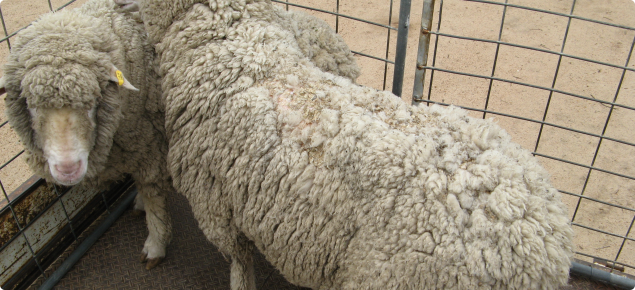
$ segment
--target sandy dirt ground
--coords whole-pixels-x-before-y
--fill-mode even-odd
[[[497,48],[496,44],[441,37],[438,42],[436,67],[505,79],[561,90],[590,98],[615,102],[635,108],[635,71],[626,71],[620,88],[623,69],[563,57],[554,83],[559,55],[506,46],[500,46],[496,67],[492,69]],[[581,99],[558,93],[497,81],[492,82],[488,101],[489,80],[439,72],[435,72],[431,92],[428,96],[430,74],[426,73],[425,96],[435,101],[476,108],[489,110],[534,120],[540,120],[581,131],[635,143],[635,111]],[[583,57],[620,66],[625,66],[635,35],[635,31],[572,19],[564,48],[563,41],[569,18],[508,7],[501,35],[502,41]],[[491,114],[487,114],[508,131],[516,142],[528,149],[549,156],[630,176],[635,176],[635,147],[604,139],[598,149],[600,138],[549,126],[542,128],[538,123]],[[595,170],[590,173],[588,168],[543,157],[538,157],[551,174],[554,185],[561,190],[590,197],[629,208],[635,208],[635,181]],[[441,32],[456,35],[498,40],[504,6],[449,0],[444,1]],[[635,236],[629,229],[635,215],[631,211],[564,194],[563,198],[575,223],[599,229],[611,234]],[[397,33],[393,30],[388,38],[387,29],[339,17],[339,31],[352,50],[384,58],[386,54],[386,40],[390,43],[388,58],[393,60]],[[635,265],[635,242],[575,226],[577,251],[610,259],[618,258],[619,262]],[[630,0],[578,0],[573,15],[635,28],[635,4]],[[341,0],[339,12],[348,15],[397,27],[399,3],[395,1],[390,22],[390,0]],[[47,0],[4,0],[0,5],[10,33],[29,23],[50,9]],[[412,6],[406,70],[403,94],[409,104],[413,86],[422,4],[423,0],[414,0]],[[357,57],[363,73],[357,82],[384,90],[384,62],[362,57]],[[11,192],[31,175],[21,157],[0,171],[0,179],[7,192]],[[0,128],[0,164],[4,164],[21,150],[21,145],[8,125]],[[508,2],[566,14],[571,11],[572,0],[512,0]],[[336,11],[336,0],[296,0],[291,2],[331,11]],[[335,27],[336,16],[313,13]],[[386,90],[391,90],[392,65],[387,65]],[[3,42],[0,46],[0,64],[9,52]],[[4,103],[0,101],[0,123],[5,122]],[[65,1],[53,0],[52,7],[60,7]],[[433,28],[437,27],[439,14],[435,12]],[[471,112],[474,117],[483,117],[483,113]],[[85,0],[79,0],[70,7],[81,5]],[[627,67],[635,68],[634,60]],[[433,61],[431,52],[428,64]],[[434,11],[439,10],[439,0]],[[579,255],[580,259],[591,260]]]

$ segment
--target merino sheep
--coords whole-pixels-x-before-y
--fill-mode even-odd
[[[279,7],[274,7],[274,11],[278,16],[282,26],[292,32],[302,54],[310,59],[317,67],[326,72],[348,78],[354,83],[360,74],[360,70],[352,53],[340,35],[336,34],[330,26],[322,20],[306,13],[299,11],[285,11]],[[115,2],[121,5],[122,11],[131,12],[137,12],[139,9],[137,2],[122,0],[115,0]]]
[[[45,15],[18,34],[5,67],[6,104],[8,120],[25,146],[28,164],[35,173],[50,181],[69,186],[79,184],[94,188],[102,189],[127,174],[132,174],[138,189],[136,208],[145,210],[149,234],[142,251],[141,259],[149,270],[154,267],[165,257],[165,250],[171,236],[171,222],[166,207],[166,195],[174,190],[166,166],[167,144],[164,132],[164,112],[160,104],[161,96],[159,79],[156,73],[154,48],[146,40],[146,34],[140,19],[116,11],[117,6],[106,0],[91,0],[78,9],[62,11]]]
[[[572,230],[558,192],[548,181],[548,174],[528,151],[510,141],[510,136],[492,121],[471,118],[460,108],[434,106],[408,106],[392,94],[353,84],[347,79],[319,70],[301,53],[300,48],[269,0],[114,0],[125,7],[138,4],[148,32],[159,56],[166,111],[166,132],[169,142],[168,165],[176,189],[187,197],[202,231],[224,253],[231,256],[231,289],[255,289],[252,250],[255,246],[291,283],[316,289],[551,289],[566,284],[572,253]]]
[[[149,270],[162,261],[171,235],[171,223],[166,208],[166,193],[174,191],[166,168],[167,146],[164,131],[164,111],[161,101],[160,83],[154,67],[154,48],[147,43],[143,25],[136,15],[120,13],[112,2],[107,0],[92,0],[76,10],[67,10],[44,16],[19,34],[11,52],[0,87],[7,89],[6,108],[10,123],[25,144],[28,163],[35,173],[50,181],[65,185],[79,184],[100,189],[119,179],[127,173],[132,175],[140,193],[135,201],[135,209],[146,210],[149,234],[142,251],[141,259]],[[287,25],[304,46],[303,52],[324,70],[355,80],[360,73],[355,61],[343,40],[322,21],[308,14],[277,11],[288,20]],[[123,73],[120,85],[130,90],[120,90],[115,87],[120,81],[115,73],[120,69]]]

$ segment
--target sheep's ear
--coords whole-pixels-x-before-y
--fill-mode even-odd
[[[123,73],[114,66],[111,67],[109,79],[114,82],[118,84],[119,86],[123,86],[125,88],[136,91],[140,91],[139,90],[129,83],[129,81],[124,77]]]
[[[135,12],[139,11],[139,1],[137,0],[113,0],[114,2],[122,11],[127,12]]]
[[[4,76],[0,78],[0,95],[6,93],[5,86],[5,80]]]

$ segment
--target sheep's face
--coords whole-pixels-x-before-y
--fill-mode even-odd
[[[106,164],[121,117],[120,100],[121,96],[115,87],[103,81],[103,77],[126,89],[138,91],[115,66],[111,64],[110,75],[99,77],[94,72],[98,70],[88,68],[80,64],[53,67],[44,65],[37,66],[18,78],[22,82],[8,86],[6,99],[10,121],[26,146],[30,157],[26,160],[35,173],[47,178],[52,177],[56,183],[68,186],[77,184],[88,178],[93,178],[101,172]],[[5,82],[4,77],[0,79],[0,89]]]
[[[96,123],[95,120],[95,110],[71,109],[73,108],[62,107],[64,108],[42,108],[30,109],[36,142],[43,151],[44,157],[47,161],[50,172],[53,178],[59,183],[67,186],[74,185],[82,181],[86,174],[89,155],[91,148],[94,144]]]

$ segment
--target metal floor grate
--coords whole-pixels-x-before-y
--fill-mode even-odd
[[[187,200],[182,195],[171,195],[167,201],[173,205],[171,212],[175,230],[172,242],[168,249],[166,260],[154,269],[149,271],[138,260],[147,232],[144,216],[136,215],[131,211],[127,211],[115,223],[90,249],[86,254],[54,288],[56,289],[229,289],[229,263],[215,247],[207,241],[194,218]],[[275,289],[305,289],[289,284],[259,253],[255,257],[256,282],[258,290]],[[570,286],[562,287],[561,290],[587,289],[604,290],[619,289],[614,287],[591,281],[586,278],[572,275]],[[36,282],[30,289],[36,289],[40,284]]]
[[[223,256],[205,237],[194,218],[187,200],[182,195],[171,195],[167,201],[172,205],[171,212],[173,218],[174,236],[168,250],[166,259],[154,269],[149,271],[145,269],[145,265],[138,261],[147,233],[144,215],[135,215],[132,211],[125,212],[115,223],[90,249],[56,286],[55,289],[228,289],[230,282],[230,264]],[[255,260],[256,281],[258,289],[302,289],[287,282],[261,255],[257,253]],[[30,288],[36,290],[36,284]]]

